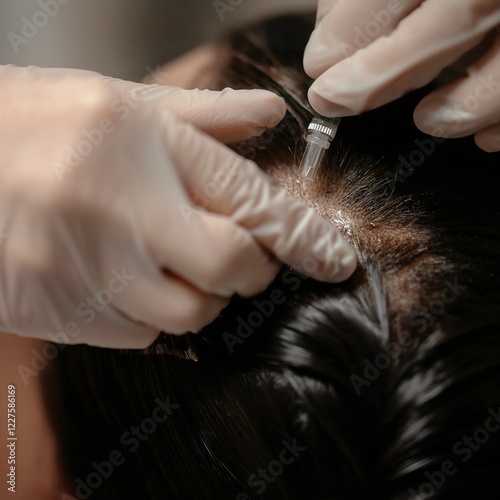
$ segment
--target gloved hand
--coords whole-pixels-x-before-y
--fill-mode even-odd
[[[256,135],[278,123],[285,113],[283,100],[266,91],[193,91],[121,82],[86,71],[7,67],[0,68],[0,331],[70,343],[86,343],[105,347],[142,348],[153,342],[160,330],[176,334],[198,330],[215,318],[235,292],[247,297],[264,289],[276,275],[281,261],[326,282],[345,280],[355,269],[354,253],[333,226],[288,195],[255,166],[184,120],[222,141],[234,141]]]
[[[500,32],[500,2],[489,0],[369,0],[361,2],[349,0],[320,0],[318,7],[318,23],[305,51],[304,64],[306,72],[316,80],[309,90],[309,101],[317,112],[328,117],[348,116],[378,107],[430,82],[443,70],[479,44],[489,35],[494,39],[487,51],[467,69],[467,74],[436,90],[425,97],[415,110],[414,119],[417,126],[426,133],[442,137],[460,137],[473,134],[479,147],[487,151],[500,151]]]

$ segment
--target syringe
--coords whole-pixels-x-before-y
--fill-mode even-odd
[[[336,134],[341,118],[331,118],[315,117],[309,125],[308,130],[309,134],[306,139],[307,143],[306,149],[299,169],[299,174],[303,177],[309,180],[315,180],[325,152],[329,147]]]

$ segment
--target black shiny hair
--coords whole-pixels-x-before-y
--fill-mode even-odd
[[[198,335],[174,338],[164,335],[148,350],[125,352],[81,346],[67,346],[59,356],[64,406],[62,429],[69,475],[76,490],[67,494],[94,499],[344,499],[497,498],[500,486],[500,239],[499,154],[485,154],[469,138],[446,141],[424,135],[413,124],[412,111],[425,89],[362,116],[344,119],[314,189],[317,210],[338,225],[357,252],[360,266],[349,281],[335,285],[316,282],[286,267],[264,293],[249,299],[235,298],[215,322]],[[262,21],[228,35],[222,42],[225,51],[213,88],[267,88],[286,98],[288,113],[280,126],[258,138],[231,146],[283,182],[295,196],[304,196],[294,177],[304,146],[303,138],[312,114],[306,96],[310,81],[302,69],[302,53],[313,26],[313,16],[293,15]]]

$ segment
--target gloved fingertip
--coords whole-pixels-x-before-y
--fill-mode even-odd
[[[500,125],[496,126],[498,127],[493,127],[484,131],[477,133],[474,138],[477,146],[481,149],[488,153],[493,153],[500,152]]]
[[[321,115],[326,117],[335,118],[340,117],[351,116],[354,114],[351,109],[341,105],[335,103],[327,99],[320,94],[317,89],[314,85],[309,89],[308,96],[309,102],[315,111]]]
[[[324,67],[325,54],[329,54],[330,51],[318,40],[318,31],[315,29],[312,33],[304,51],[303,64],[305,73],[310,77],[316,79],[322,74],[327,67]]]
[[[347,247],[345,254],[339,261],[339,270],[335,277],[336,282],[341,282],[347,279],[353,274],[357,267],[357,258],[355,253],[351,246],[346,243]]]
[[[284,117],[286,113],[287,109],[285,100],[281,97],[271,92],[264,90],[257,89],[252,92],[261,94],[262,98],[264,102],[262,103],[265,121],[267,126],[272,127],[276,126]]]
[[[285,101],[283,98],[269,91],[261,89],[240,90],[224,89],[223,93],[230,91],[241,101],[241,105],[245,107],[248,112],[256,122],[262,125],[263,129],[275,127],[284,117],[287,109]]]
[[[315,21],[317,27],[318,26],[331,10],[334,4],[337,0],[319,0],[318,3],[317,7],[316,22]]]
[[[332,35],[326,38],[321,27],[318,27],[312,34],[304,51],[303,62],[304,69],[307,75],[314,79],[318,78],[324,73],[342,60],[348,57],[354,53],[354,49],[346,48],[342,46],[340,40],[335,40]]]
[[[335,253],[332,257],[332,264],[330,276],[328,278],[328,282],[337,283],[347,280],[354,272],[357,266],[357,258],[354,250],[349,243],[339,236],[339,242],[335,247]]]
[[[306,274],[308,266],[315,270],[311,275],[316,279],[324,282],[333,283],[338,283],[346,280],[352,275],[357,266],[357,257],[355,252],[351,245],[343,238],[337,230],[331,227],[329,232],[325,237],[318,239],[312,248],[312,257],[304,260]],[[311,258],[315,263],[314,268],[311,264]]]
[[[269,107],[267,117],[268,115],[268,120],[266,125],[269,127],[274,127],[280,123],[284,117],[287,111],[286,101],[281,97],[275,94],[268,92]]]
[[[447,105],[440,102],[434,101],[427,102],[424,100],[416,108],[413,116],[415,124],[422,132],[435,137],[451,138],[463,136],[462,131],[470,121],[470,116],[465,110],[455,109]]]

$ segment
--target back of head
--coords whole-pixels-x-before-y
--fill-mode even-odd
[[[231,146],[253,160],[292,192],[338,226],[357,251],[360,265],[352,279],[340,285],[317,283],[286,267],[264,293],[250,299],[235,298],[215,322],[198,335],[174,338],[163,336],[145,352],[123,352],[80,346],[66,347],[59,356],[66,414],[64,425],[70,476],[91,490],[93,498],[189,498],[212,499],[288,498],[356,499],[445,498],[493,498],[500,489],[500,390],[500,205],[496,172],[500,156],[480,152],[470,138],[446,141],[423,135],[413,126],[412,111],[422,91],[359,117],[345,118],[325,160],[320,178],[310,185],[299,180],[296,170],[304,149],[303,137],[312,115],[306,96],[310,81],[302,71],[302,53],[313,25],[312,16],[288,16],[265,21],[231,34],[221,44],[221,65],[213,70],[213,88],[267,88],[285,97],[289,110],[282,124],[258,138]],[[117,451],[123,460],[94,488],[87,479]],[[304,267],[315,265],[313,258]]]

